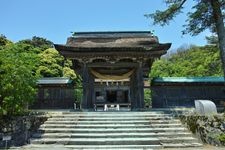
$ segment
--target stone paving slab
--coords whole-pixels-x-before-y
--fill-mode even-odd
[[[33,147],[29,146],[15,147],[10,148],[10,150],[71,150],[74,148],[67,148],[62,145],[49,145],[51,146],[40,148],[42,147]],[[225,148],[225,147],[219,147],[213,146],[205,145],[202,147],[182,148],[166,148],[161,150],[224,150]],[[138,148],[134,148],[137,150],[153,150],[155,149],[150,149],[142,148],[144,149]],[[122,148],[122,150],[124,150],[127,148]],[[108,148],[107,150],[109,150]]]
[[[194,147],[186,148],[168,148],[162,150],[225,150],[225,147],[219,147],[207,145],[205,145],[201,147],[196,147],[192,148]]]

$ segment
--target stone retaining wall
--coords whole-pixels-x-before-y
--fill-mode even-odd
[[[6,143],[7,142],[3,141],[3,136],[9,135],[13,138],[9,141],[7,143],[8,146],[20,146],[29,143],[29,140],[32,134],[33,133],[38,129],[40,125],[44,123],[47,119],[48,117],[45,115],[35,114],[37,115],[20,116],[16,117],[12,117],[6,116],[0,117],[0,148],[1,148],[5,147]]]
[[[180,120],[195,134],[201,139],[203,143],[205,143],[217,146],[225,146],[225,114],[220,114],[212,116],[202,116],[195,114],[190,114],[186,115],[179,115]]]

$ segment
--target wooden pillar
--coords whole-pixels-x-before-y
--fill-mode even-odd
[[[136,72],[137,84],[137,108],[139,109],[144,108],[144,85],[143,72],[142,65],[140,62]]]
[[[89,109],[94,109],[95,99],[95,95],[94,91],[95,93],[94,86],[94,79],[93,75],[89,72],[89,89],[90,93],[89,97],[90,95],[90,100],[88,101],[89,103],[88,102]]]
[[[134,73],[131,77],[130,82],[131,98],[131,109],[134,110],[139,110],[143,108],[144,108],[144,88],[143,71],[141,63],[140,62],[136,69]]]
[[[83,92],[82,107],[82,109],[93,109],[93,99],[92,101],[93,97],[94,87],[94,83],[93,78],[90,73],[86,63],[84,63],[83,67],[82,76]]]
[[[136,104],[135,89],[135,73],[133,73],[130,79],[130,93],[131,105],[131,109],[134,110],[136,109]]]

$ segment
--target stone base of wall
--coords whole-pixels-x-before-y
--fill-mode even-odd
[[[203,143],[205,143],[216,146],[225,146],[225,114],[220,114],[212,116],[202,116],[195,114],[187,114],[185,115],[179,115],[180,120],[181,118],[182,123],[186,124],[187,127],[202,140]]]
[[[46,121],[48,117],[46,115],[42,114],[31,114],[33,115],[21,116],[14,117],[8,116],[4,116],[0,118],[0,148],[2,148],[6,146],[6,142],[4,140],[3,142],[3,137],[7,135],[11,136],[11,141],[10,139],[7,143],[8,147],[11,146],[20,146],[29,143],[29,140],[31,136],[39,127],[42,124]]]

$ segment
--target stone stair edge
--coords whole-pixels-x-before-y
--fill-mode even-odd
[[[76,149],[93,147],[97,149],[101,148],[103,149],[105,148],[110,149],[111,147],[107,147],[107,143],[109,146],[126,148],[126,143],[128,146],[128,148],[135,148],[135,144],[138,144],[137,148],[154,148],[154,144],[156,148],[161,148],[196,147],[203,146],[188,130],[180,121],[179,119],[175,118],[172,114],[161,111],[151,111],[149,112],[67,112],[47,113],[51,117],[42,125],[41,125],[36,134],[42,135],[41,138],[37,136],[31,139],[31,143],[35,145],[51,145],[52,143],[57,144],[63,144],[64,147],[70,147]],[[99,144],[104,144],[100,148]],[[109,145],[111,141],[112,145]],[[159,133],[161,134],[154,134]]]

